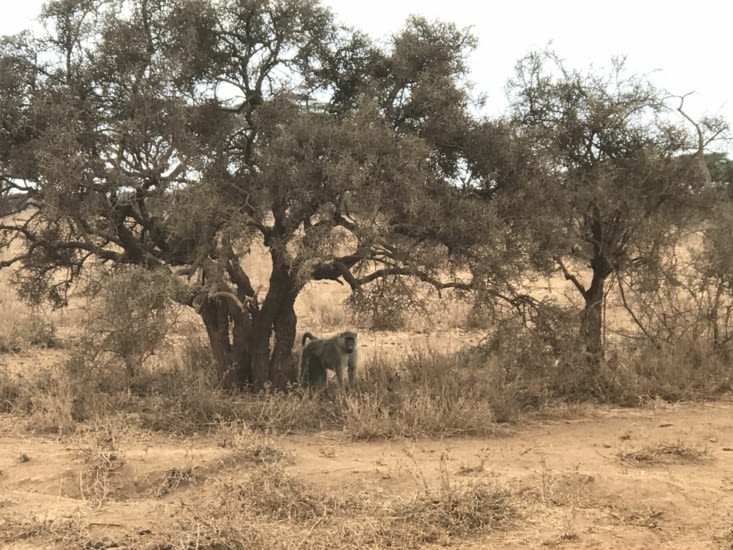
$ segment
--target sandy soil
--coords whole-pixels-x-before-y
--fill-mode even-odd
[[[521,507],[520,518],[508,526],[478,539],[456,540],[453,548],[533,548],[542,547],[618,549],[639,548],[731,548],[733,521],[733,402],[718,402],[705,404],[660,405],[639,409],[591,409],[522,420],[521,425],[506,426],[496,438],[405,441],[348,442],[335,433],[279,437],[272,442],[286,451],[285,469],[299,480],[321,489],[393,499],[407,497],[439,483],[441,463],[455,485],[486,478],[509,488]],[[221,436],[203,436],[180,439],[147,433],[121,434],[114,443],[125,463],[110,478],[108,493],[101,504],[83,492],[90,480],[82,481],[84,439],[21,435],[8,418],[0,417],[0,433],[13,434],[0,437],[0,545],[4,548],[65,548],[68,542],[51,528],[33,529],[34,522],[51,526],[62,521],[77,522],[85,530],[88,548],[117,547],[135,548],[160,531],[170,530],[180,509],[204,498],[222,478],[235,479],[243,473],[235,451],[222,445]],[[661,444],[675,452],[645,458],[638,452]],[[188,472],[182,482],[173,484],[172,472]],[[692,456],[676,451],[695,450]]]

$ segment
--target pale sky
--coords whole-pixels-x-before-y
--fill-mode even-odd
[[[677,2],[670,0],[616,0],[612,2],[590,2],[586,0],[511,0],[500,2],[473,0],[321,0],[335,12],[337,20],[362,30],[376,38],[386,38],[399,30],[409,14],[419,14],[428,18],[454,22],[460,27],[471,27],[480,44],[470,60],[471,79],[475,84],[475,91],[488,94],[488,113],[497,114],[506,108],[504,88],[518,59],[531,51],[549,46],[573,68],[584,68],[591,64],[599,68],[607,67],[612,56],[626,56],[628,67],[635,73],[648,74],[656,85],[676,95],[695,92],[685,103],[690,114],[696,117],[706,114],[722,116],[733,125],[733,40],[730,29],[733,18],[733,3],[728,0],[700,0]],[[1,0],[3,14],[0,18],[0,35],[15,32],[32,25],[44,0]]]

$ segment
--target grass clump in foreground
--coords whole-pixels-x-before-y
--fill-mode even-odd
[[[681,441],[675,442],[662,442],[646,446],[642,448],[628,451],[619,452],[617,456],[623,463],[640,466],[646,466],[672,464],[697,464],[711,461],[713,459],[708,449],[704,448],[695,447]]]
[[[329,490],[317,488],[290,475],[278,463],[267,463],[254,468],[243,482],[241,477],[220,483],[214,497],[193,507],[185,507],[171,536],[171,548],[183,548],[187,545],[202,548],[281,549],[298,547],[317,548],[408,548],[430,543],[447,544],[456,540],[469,540],[507,526],[518,514],[509,491],[496,486],[493,482],[477,481],[471,484],[453,485],[446,476],[435,491],[425,487],[409,498],[401,499],[355,490]]]

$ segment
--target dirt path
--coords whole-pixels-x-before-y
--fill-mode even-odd
[[[535,418],[505,429],[505,435],[489,439],[346,442],[337,433],[273,438],[273,448],[285,449],[284,469],[296,479],[327,493],[377,496],[385,501],[406,498],[426,490],[438,492],[441,482],[456,487],[487,480],[510,489],[520,511],[517,521],[488,535],[452,541],[453,548],[525,548],[548,547],[577,548],[733,548],[733,402],[639,408],[590,410],[583,418]],[[120,547],[137,548],[146,535],[171,529],[182,509],[202,500],[225,481],[244,476],[247,466],[241,463],[241,451],[232,450],[219,436],[177,439],[151,434],[127,434],[115,441],[116,452],[98,452],[90,470],[91,450],[99,441],[14,436],[0,438],[0,545],[4,548],[65,548],[79,541],[71,533],[77,525],[88,541],[113,541]],[[104,467],[112,473],[101,491],[93,479]],[[100,542],[86,547],[109,547]]]

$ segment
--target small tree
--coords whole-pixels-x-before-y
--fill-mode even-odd
[[[523,196],[527,224],[534,228],[535,256],[546,266],[550,260],[575,287],[583,301],[580,329],[588,354],[596,360],[603,354],[603,316],[608,277],[641,262],[652,261],[663,247],[668,229],[690,219],[694,204],[699,201],[707,179],[700,162],[705,140],[698,143],[684,125],[674,119],[674,108],[666,104],[664,95],[644,78],[625,75],[623,62],[615,62],[610,75],[588,74],[569,70],[553,54],[533,54],[520,61],[511,88],[513,100],[512,120],[520,137],[532,152],[536,169],[513,190]],[[582,272],[589,268],[589,281],[584,283]]]

